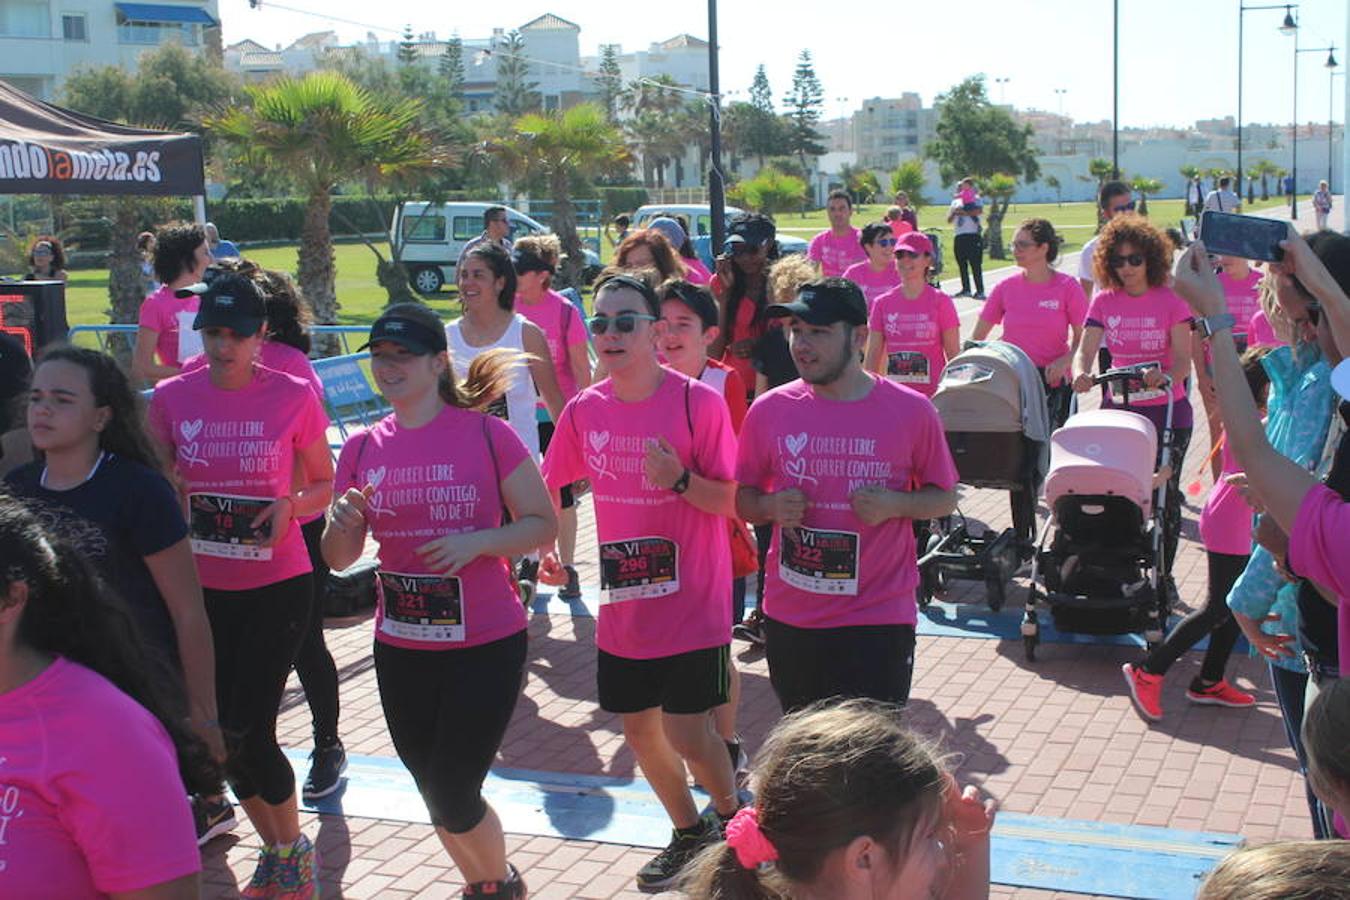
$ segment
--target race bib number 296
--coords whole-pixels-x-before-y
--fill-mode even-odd
[[[666,596],[679,590],[678,567],[678,548],[674,541],[656,537],[640,537],[600,544],[600,560],[602,588],[602,603]]]

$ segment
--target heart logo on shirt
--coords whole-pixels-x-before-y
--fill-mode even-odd
[[[588,434],[588,440],[593,450],[597,453],[602,453],[610,440],[610,433],[607,431],[590,431]]]
[[[184,444],[178,448],[178,453],[182,460],[190,467],[196,465],[205,466],[209,466],[209,462],[199,455],[199,445],[196,441]]]
[[[1117,315],[1108,317],[1107,321],[1107,325],[1110,330],[1114,330],[1122,323],[1122,316]]]
[[[377,489],[378,489],[385,478],[387,474],[387,467],[382,465],[377,469],[368,469],[366,472],[366,483]]]
[[[799,456],[807,442],[808,438],[806,433],[801,433],[794,435],[787,435],[784,440],[787,448],[791,454],[795,457]]]
[[[601,454],[587,456],[587,463],[595,472],[595,479],[598,481],[608,477],[614,480],[618,480],[618,476],[614,473],[608,470],[608,460],[606,455]]]
[[[184,421],[180,423],[180,433],[185,441],[190,442],[194,441],[203,428],[203,421],[201,418],[191,421]]]
[[[807,474],[807,467],[806,460],[799,458],[795,458],[784,463],[784,471],[790,476],[796,479],[799,484],[809,481],[814,484],[818,484],[817,479]]]

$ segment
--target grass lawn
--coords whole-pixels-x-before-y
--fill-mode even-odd
[[[375,280],[375,255],[362,243],[343,243],[335,246],[340,321],[345,324],[370,324],[386,302],[386,295]],[[1004,230],[1005,243],[1010,243],[1013,229],[1025,218],[1036,216],[1049,218],[1066,237],[1064,253],[1076,251],[1092,236],[1095,223],[1093,203],[1040,204],[1013,204],[1007,212]],[[72,270],[67,290],[67,313],[70,324],[102,324],[108,321],[107,271],[102,269]],[[246,255],[264,267],[293,272],[297,264],[295,244],[275,247],[245,249]],[[805,238],[828,226],[823,209],[802,214],[783,214],[777,218],[780,230]],[[934,227],[949,239],[944,242],[947,268],[944,276],[953,277],[957,271],[950,247],[950,227],[945,224],[943,208],[929,206],[919,210],[920,227]],[[1151,218],[1162,225],[1174,226],[1181,217],[1182,200],[1157,200],[1149,204]],[[446,292],[431,300],[431,306],[447,318],[458,311],[453,294]],[[880,220],[885,210],[884,205],[861,206],[855,211],[854,224]],[[1258,201],[1252,209],[1263,209],[1287,203],[1287,199],[1275,198],[1263,203]],[[1011,265],[1011,261],[986,259],[987,270]],[[387,244],[379,244],[382,253],[388,254]]]

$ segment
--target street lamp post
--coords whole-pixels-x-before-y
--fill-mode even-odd
[[[1057,97],[1058,102],[1059,128],[1059,152],[1062,156],[1065,150],[1064,146],[1064,142],[1065,123],[1063,110],[1064,106],[1064,96],[1068,91],[1068,89],[1062,88],[1057,88],[1053,90]]]
[[[1236,187],[1239,198],[1242,194],[1242,180],[1244,176],[1242,161],[1242,125],[1243,121],[1242,108],[1243,86],[1243,25],[1245,12],[1255,10],[1285,9],[1286,15],[1279,29],[1281,33],[1287,36],[1296,34],[1297,24],[1292,15],[1292,9],[1297,8],[1297,4],[1257,5],[1252,6],[1244,5],[1239,1],[1239,35],[1237,125],[1236,152],[1237,158]]]
[[[1324,66],[1329,69],[1334,69],[1337,65],[1334,55],[1334,45],[1323,48],[1299,48],[1297,44],[1298,37],[1296,33],[1295,40],[1294,92],[1293,97],[1294,116],[1292,136],[1292,159],[1291,170],[1292,186],[1290,206],[1290,212],[1291,220],[1297,220],[1297,145],[1298,125],[1297,102],[1297,65],[1298,55],[1304,53],[1317,53],[1326,52],[1328,55]]]
[[[1329,74],[1329,101],[1328,124],[1328,176],[1327,180],[1329,193],[1334,193],[1332,176],[1333,168],[1334,122],[1334,92],[1335,78],[1344,76],[1346,72],[1331,70]]]
[[[1010,77],[995,77],[994,81],[999,86],[1000,100],[999,99],[1000,105],[1004,105],[1006,101],[1006,84],[1011,80]]]
[[[725,189],[721,158],[721,111],[719,91],[719,55],[716,0],[708,0],[709,46],[709,93],[708,100],[710,112],[710,168],[708,174],[712,257],[716,257],[721,254],[725,237]]]

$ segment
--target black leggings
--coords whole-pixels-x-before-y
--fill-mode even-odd
[[[1172,469],[1168,484],[1168,489],[1163,518],[1163,545],[1164,549],[1163,574],[1171,575],[1181,533],[1181,512],[1182,500],[1180,484],[1185,460],[1193,430],[1191,427],[1173,429],[1170,459]],[[1161,466],[1163,448],[1159,447],[1158,459]]]
[[[276,723],[285,685],[299,647],[312,602],[312,579],[309,573],[276,583],[245,591],[204,590],[205,605],[213,635],[218,713],[228,748],[227,777],[237,797],[242,800],[259,796],[271,806],[284,802],[296,792],[293,770],[276,741]]]
[[[339,704],[339,688],[337,670],[332,656],[325,644],[323,627],[324,617],[324,601],[329,571],[321,553],[320,542],[325,522],[321,517],[301,527],[314,572],[312,609],[295,662],[295,669],[303,687],[311,713],[315,747],[320,748],[333,746],[338,740]]]
[[[984,294],[982,267],[983,242],[980,233],[956,234],[953,242],[955,258],[959,268],[963,292],[970,293],[970,276],[973,272],[975,292]]]
[[[1210,640],[1198,679],[1208,684],[1220,681],[1241,630],[1226,604],[1226,597],[1246,567],[1249,556],[1207,552],[1208,572],[1208,590],[1206,604],[1185,617],[1143,663],[1144,670],[1153,675],[1164,675],[1182,654],[1207,634]]]
[[[508,637],[475,647],[445,650],[417,650],[395,647],[376,640],[373,655],[384,716],[398,756],[413,776],[429,812],[432,824],[458,835],[469,831],[480,823],[488,810],[480,790],[502,741],[521,690],[528,643],[526,630]]]

